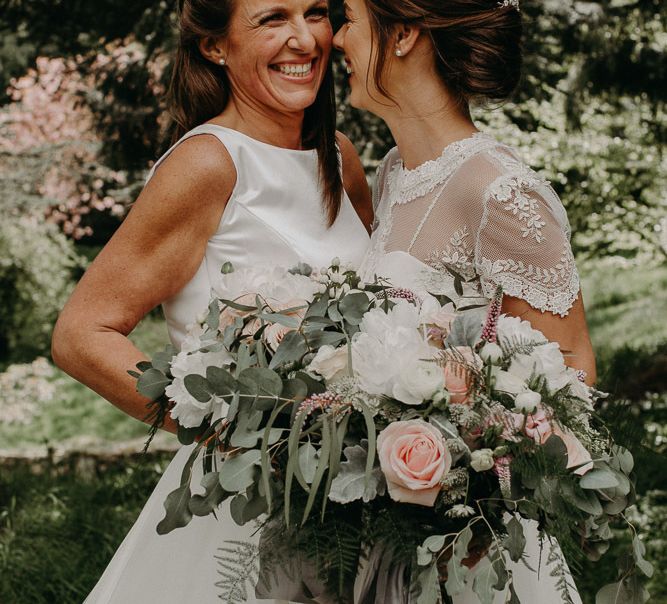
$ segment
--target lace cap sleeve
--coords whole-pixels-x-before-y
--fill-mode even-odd
[[[562,204],[549,184],[531,171],[526,170],[521,173],[505,174],[496,179],[486,190],[484,212],[477,238],[475,252],[475,263],[485,297],[491,297],[499,284],[507,295],[522,299],[538,310],[566,316],[572,307],[579,293],[580,283],[569,240],[569,226]]]

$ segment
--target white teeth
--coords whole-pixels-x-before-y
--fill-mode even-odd
[[[291,76],[301,77],[305,77],[309,75],[312,69],[312,62],[302,64],[282,64],[278,66],[281,73]]]

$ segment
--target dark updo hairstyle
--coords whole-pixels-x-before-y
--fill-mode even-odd
[[[413,24],[426,32],[432,40],[436,55],[436,66],[439,74],[447,87],[464,106],[473,101],[505,101],[511,96],[520,81],[522,62],[522,22],[519,10],[511,5],[507,6],[497,0],[365,0],[378,50],[374,78],[377,89],[386,95],[386,90],[382,85],[387,59],[391,52],[393,27],[398,24]]]
[[[199,48],[199,41],[207,37],[216,38],[226,36],[235,6],[235,0],[179,0],[179,41],[173,68],[169,92],[169,111],[173,124],[173,142],[179,140],[185,133],[219,115],[227,105],[230,97],[230,84],[225,67],[217,65],[204,57]],[[304,147],[317,149],[320,181],[323,191],[323,209],[331,226],[340,212],[343,190],[336,136],[336,105],[332,69],[329,65],[314,104],[306,109],[303,124],[302,143]]]

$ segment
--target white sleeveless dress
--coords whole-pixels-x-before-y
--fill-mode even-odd
[[[522,162],[514,150],[482,132],[447,146],[440,157],[411,170],[405,168],[397,148],[391,150],[379,168],[374,191],[375,225],[369,250],[360,270],[362,279],[372,282],[374,275],[389,278],[394,285],[408,288],[416,292],[446,295],[460,306],[488,303],[500,284],[506,294],[526,301],[534,308],[563,316],[567,315],[579,292],[579,279],[570,245],[570,228],[565,210],[549,183]],[[536,522],[522,521],[527,542],[525,560],[518,563],[506,562],[521,604],[582,604],[579,595],[557,542],[539,541]],[[411,602],[400,578],[393,571],[383,578],[376,577],[381,560],[372,555],[363,565],[355,586],[355,602],[368,602],[367,593],[375,591],[374,604]],[[453,598],[454,604],[480,604],[477,596],[469,586],[465,592]],[[493,604],[504,604],[509,598],[508,590],[496,593]],[[460,287],[455,286],[454,272],[461,277]]]
[[[204,259],[197,273],[178,295],[163,303],[171,341],[178,347],[182,341],[187,327],[208,305],[212,284],[216,281],[225,262],[231,262],[236,269],[265,264],[291,267],[302,261],[314,267],[327,267],[335,256],[358,267],[368,246],[368,235],[346,194],[337,221],[328,229],[321,207],[321,192],[318,187],[318,164],[316,150],[289,150],[263,143],[233,130],[208,123],[192,130],[180,142],[195,135],[212,135],[218,138],[231,155],[237,171],[237,182],[216,232],[208,242]],[[169,465],[138,518],[95,587],[84,604],[206,604],[220,601],[218,549],[228,540],[258,543],[252,524],[240,527],[232,520],[228,501],[220,507],[217,520],[212,516],[194,518],[188,526],[163,536],[157,535],[156,526],[164,516],[163,502],[168,494],[179,486],[181,473],[192,447],[182,447]],[[257,599],[249,589],[245,602],[283,602],[276,600]],[[155,165],[148,179],[172,151],[173,147]]]

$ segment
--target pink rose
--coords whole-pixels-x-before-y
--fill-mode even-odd
[[[561,438],[565,443],[567,450],[568,461],[567,468],[578,467],[574,472],[579,475],[583,475],[593,468],[592,458],[590,454],[576,436],[567,428],[554,424],[553,433]]]
[[[465,365],[470,365],[478,368],[482,366],[481,358],[469,347],[455,347],[456,354],[450,351],[445,352],[446,360],[444,367],[445,383],[445,388],[450,394],[450,402],[457,404],[464,404],[469,402],[469,391],[472,379],[470,373],[470,369]]]
[[[543,408],[539,407],[535,414],[531,414],[526,417],[526,421],[524,429],[526,435],[534,439],[537,444],[544,444],[549,437],[553,434],[561,438],[566,446],[568,459],[567,468],[577,467],[575,473],[581,476],[593,468],[592,459],[590,454],[576,436],[568,429],[559,425],[556,421],[551,420],[547,415]]]
[[[440,481],[450,471],[452,459],[443,436],[437,428],[422,420],[411,420],[393,422],[379,434],[377,443],[378,447],[378,455],[382,470],[387,480],[390,497],[396,501],[426,506],[433,506],[441,488]]]
[[[549,417],[543,407],[539,406],[535,412],[526,416],[524,431],[526,435],[534,440],[538,444],[544,444],[553,431]]]

